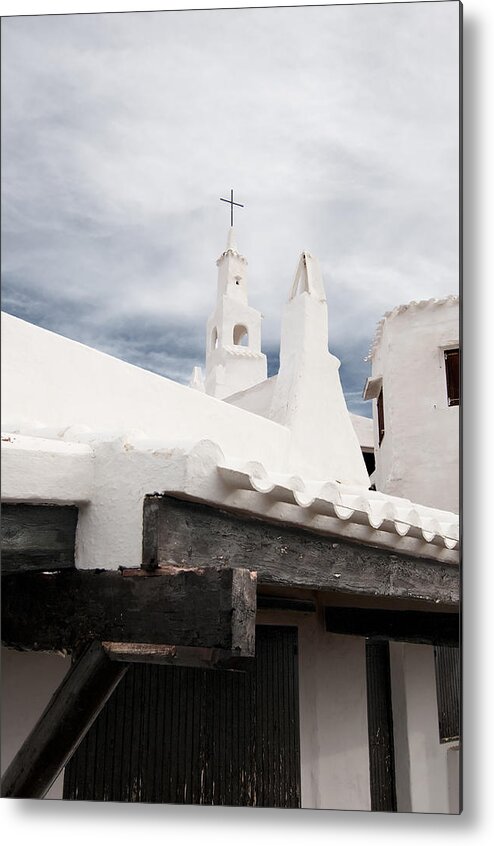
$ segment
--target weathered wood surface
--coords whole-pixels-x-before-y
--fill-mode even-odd
[[[206,668],[235,669],[241,671],[245,671],[249,668],[251,659],[243,657],[239,658],[224,650],[208,648],[158,644],[102,642],[102,645],[106,653],[111,660],[129,663],[144,663],[171,666]]]
[[[358,596],[387,597],[418,600],[433,606],[457,606],[459,601],[459,567],[432,560],[417,558],[323,536],[299,529],[274,525],[257,520],[244,518],[218,509],[166,496],[151,496],[144,499],[144,519],[143,566],[152,561],[162,564],[241,567],[257,571],[259,584],[286,586],[338,592]]]
[[[437,700],[438,708],[439,736],[441,744],[460,739],[461,715],[460,711],[461,703],[461,654],[458,645],[436,645],[434,651]]]
[[[369,746],[369,767],[371,811],[397,812],[395,767],[393,733],[393,719],[390,668],[389,649],[389,642],[371,640],[366,642],[367,715]]]
[[[271,807],[300,807],[300,740],[297,627],[257,626],[255,655],[245,673],[184,667],[155,666],[139,663],[132,665],[67,766],[64,776],[64,800],[75,800]]]
[[[292,597],[278,596],[274,596],[263,594],[259,594],[257,598],[257,606],[258,610],[292,611],[300,613],[315,613],[317,609],[315,601],[308,599],[300,599]]]
[[[150,643],[223,649],[240,656],[254,655],[256,599],[256,577],[252,572],[213,567],[199,569],[159,568],[153,575],[140,569],[117,571],[63,570],[51,573],[26,573],[4,576],[2,580],[2,640],[8,646],[23,649],[54,650],[71,650],[91,639],[125,643]]]
[[[48,570],[74,567],[75,536],[78,513],[77,506],[50,506],[6,503],[1,506],[1,518],[2,572],[6,573],[33,570]]]
[[[397,611],[374,609],[347,608],[338,606],[325,608],[326,630],[334,633],[360,636],[377,640],[391,640],[448,646],[459,646],[459,615],[455,613],[425,612],[403,610]]]
[[[2,779],[1,788],[1,797],[34,798],[43,798],[67,762],[75,751],[129,666],[110,661],[99,643],[93,642],[83,652],[61,683],[37,723],[11,763]]]

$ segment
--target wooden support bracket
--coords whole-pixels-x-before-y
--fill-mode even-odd
[[[102,646],[110,660],[119,662],[138,663],[147,663],[163,665],[205,668],[235,669],[245,671],[250,667],[250,661],[244,657],[238,658],[226,650],[218,649],[159,644],[103,642]]]
[[[96,641],[87,646],[73,665],[52,697],[47,707],[9,766],[1,782],[1,797],[22,798],[43,798],[76,749],[128,668],[128,664],[111,662],[100,643]]]

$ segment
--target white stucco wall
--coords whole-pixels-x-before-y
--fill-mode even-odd
[[[303,808],[354,810],[370,810],[370,793],[367,718],[365,642],[363,638],[335,635],[325,631],[324,620],[317,614],[259,611],[257,617],[258,624],[293,625],[298,627],[299,641],[300,741],[301,763],[301,803]]]
[[[223,398],[225,402],[248,411],[268,417],[277,378],[277,374],[247,389]],[[374,450],[373,422],[371,418],[349,412],[350,419],[361,448]]]
[[[375,482],[377,490],[407,498],[414,502],[458,513],[459,506],[459,406],[448,407],[444,358],[444,349],[459,345],[459,300],[451,298],[443,302],[413,305],[385,319],[372,359],[372,377],[382,376],[385,423],[385,434],[380,447],[378,443],[377,403],[373,399],[374,437],[376,460]]]
[[[447,814],[459,812],[459,750],[456,743],[439,743],[438,717],[433,646],[406,643],[390,643],[391,682],[392,690],[398,811],[412,811],[418,813],[442,813]]]
[[[38,720],[51,697],[70,667],[70,659],[53,654],[20,652],[2,647],[1,656],[2,684],[1,735],[1,768],[3,774],[16,753]],[[62,773],[52,786],[46,797],[52,799],[62,799],[63,777]]]
[[[290,434],[286,428],[255,415],[249,415],[239,409],[153,373],[144,370],[6,314],[2,314],[2,430],[27,434],[46,434],[47,428],[53,437],[62,437],[68,428],[76,426],[114,435],[137,431],[149,438],[160,438],[162,443],[209,438],[218,444],[227,455],[236,456],[248,450],[248,458],[285,470]]]
[[[220,346],[212,351],[207,358],[206,368],[205,391],[210,395],[222,399],[231,394],[242,390],[266,380],[267,370],[267,360],[264,353],[252,351],[250,346],[234,345],[231,340],[229,346]]]
[[[374,432],[373,421],[371,418],[349,412],[349,416],[361,448],[368,450],[374,450]]]
[[[237,392],[231,395],[224,397],[224,401],[237,407],[265,417],[269,415],[269,410],[276,382],[277,376],[275,375],[245,390]]]
[[[88,444],[76,443],[68,443],[59,440],[3,433],[1,441],[2,452],[1,495],[2,502],[24,502],[62,504],[81,504],[90,501],[94,491],[94,452]]]
[[[313,625],[302,627],[300,634],[300,662],[301,688],[308,713],[302,725],[302,807],[348,810],[370,810],[370,791],[367,716],[365,642],[363,638],[335,635],[324,631],[323,625],[314,621]]]

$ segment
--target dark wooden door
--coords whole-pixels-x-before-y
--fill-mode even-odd
[[[276,807],[300,807],[300,789],[297,632],[295,627],[259,626],[256,630],[256,656],[247,672],[239,672],[136,664],[131,666],[65,770],[64,799]]]
[[[369,639],[366,642],[367,698],[371,811],[397,811],[396,795],[393,726],[390,673],[389,642]]]

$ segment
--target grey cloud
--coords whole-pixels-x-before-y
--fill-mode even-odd
[[[14,18],[3,21],[2,222],[3,308],[40,324],[185,382],[192,364],[202,362],[205,321],[215,299],[216,257],[224,249],[229,214],[218,198],[233,185],[246,208],[237,215],[238,244],[249,260],[251,302],[264,313],[263,335],[271,372],[275,372],[282,310],[301,249],[310,249],[321,261],[328,298],[331,349],[342,359],[341,375],[348,400],[354,410],[369,366],[362,362],[381,314],[398,303],[456,292],[458,284],[458,3],[431,3],[115,15]]]

